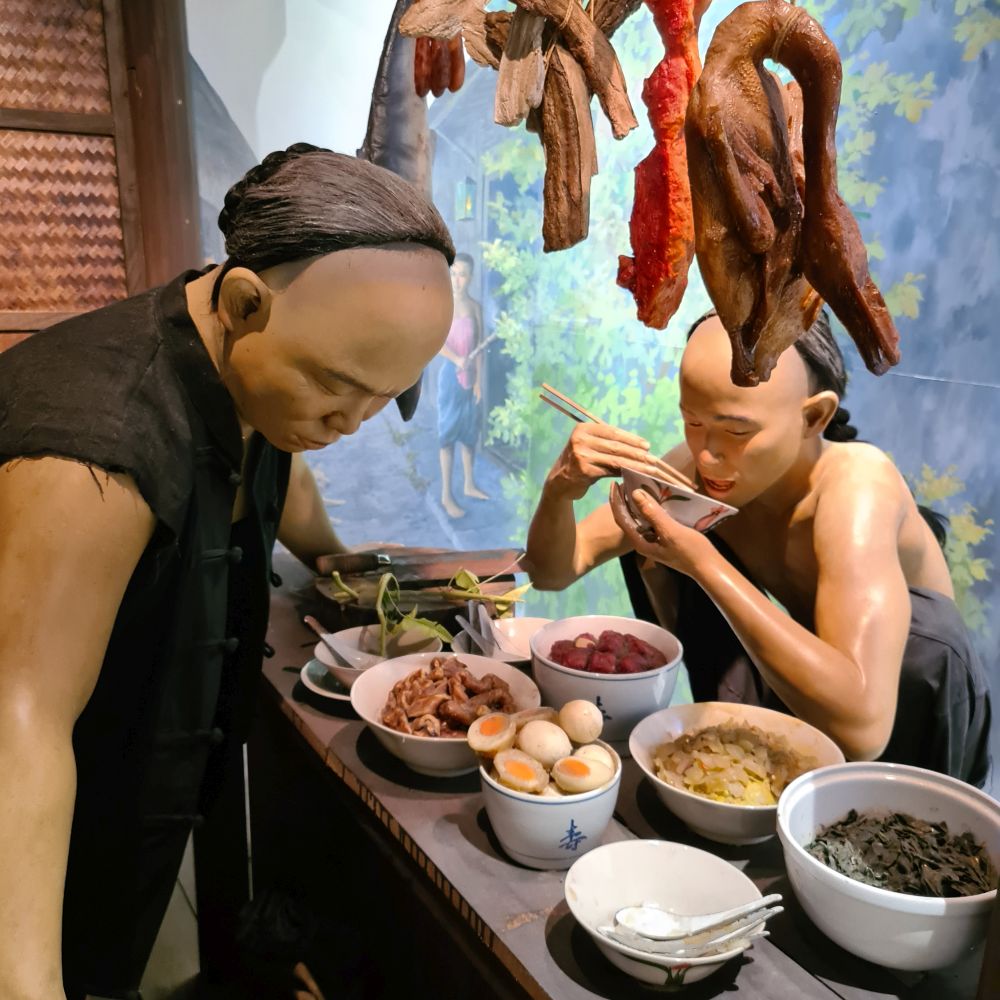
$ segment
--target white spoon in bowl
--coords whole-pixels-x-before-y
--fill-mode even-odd
[[[317,620],[309,614],[303,617],[304,623],[318,636],[325,646],[337,660],[344,664],[345,668],[361,671],[383,661],[383,657],[361,651],[341,641],[331,634],[326,632]],[[340,676],[333,670],[335,676]]]

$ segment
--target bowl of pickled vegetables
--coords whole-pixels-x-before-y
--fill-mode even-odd
[[[768,839],[776,833],[777,802],[785,787],[799,776],[813,769],[845,762],[840,748],[818,729],[790,715],[757,706],[716,702],[704,702],[670,707],[650,715],[635,727],[629,740],[629,750],[668,809],[696,833],[714,841],[733,844],[757,843]]]

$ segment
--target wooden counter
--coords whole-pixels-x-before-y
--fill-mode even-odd
[[[379,881],[378,892],[420,926],[402,925],[433,942],[415,953],[437,955],[425,963],[427,977],[451,956],[461,955],[464,981],[432,990],[448,997],[529,997],[563,1000],[652,996],[662,991],[644,987],[610,965],[570,914],[563,897],[564,872],[537,872],[506,859],[488,826],[476,774],[454,779],[430,779],[411,772],[384,750],[346,704],[323,699],[306,690],[291,667],[304,664],[314,641],[301,622],[294,586],[307,586],[305,575],[286,562],[278,567],[287,584],[274,594],[269,639],[277,654],[265,662],[260,720],[250,745],[250,793],[255,881],[287,883],[290,868],[301,872],[296,884],[313,888],[313,901],[350,925],[351,901],[367,895],[365,869]],[[783,998],[973,998],[982,952],[944,974],[922,976],[892,972],[854,958],[825,938],[799,909],[787,880],[777,838],[752,847],[732,847],[704,841],[687,831],[662,804],[636,765],[626,760],[616,815],[603,842],[639,837],[682,841],[717,853],[745,871],[763,891],[782,891],[786,913],[768,923],[772,935],[713,976],[683,990],[691,1000],[725,994],[760,1000]],[[388,968],[396,961],[391,945],[372,958]],[[402,932],[390,926],[386,937],[397,941]],[[351,889],[343,888],[346,871],[352,872]]]

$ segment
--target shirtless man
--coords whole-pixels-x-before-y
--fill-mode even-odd
[[[642,572],[656,617],[681,638],[696,700],[753,701],[789,711],[833,737],[850,760],[886,759],[927,766],[982,785],[988,772],[989,698],[984,674],[958,614],[945,557],[895,466],[883,452],[865,443],[847,443],[856,435],[839,403],[846,384],[842,358],[823,317],[795,347],[783,354],[769,382],[748,390],[730,383],[731,346],[718,317],[710,316],[694,327],[680,367],[680,402],[686,438],[664,460],[697,483],[699,491],[740,509],[709,537],[677,523],[641,491],[632,500],[654,528],[645,538],[636,528],[620,486],[612,485],[611,502],[576,524],[572,505],[600,478],[616,475],[623,464],[648,469],[650,458],[644,441],[616,428],[588,423],[577,428],[547,478],[529,533],[527,549],[531,581],[541,589],[562,589],[600,564],[633,550],[646,560]]]

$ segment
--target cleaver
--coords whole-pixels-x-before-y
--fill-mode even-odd
[[[385,573],[392,573],[401,584],[429,586],[448,582],[462,569],[475,574],[482,580],[500,574],[510,575],[521,570],[519,561],[523,554],[522,550],[510,549],[476,550],[472,551],[438,550],[414,552],[403,549],[321,556],[317,560],[317,568],[324,576],[336,570],[342,577],[355,576],[380,576]]]

